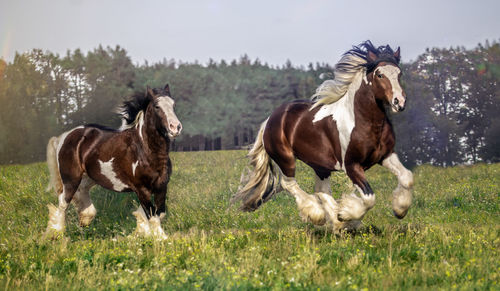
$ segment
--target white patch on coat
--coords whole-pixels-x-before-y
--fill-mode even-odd
[[[113,190],[117,191],[121,191],[127,188],[127,185],[125,184],[120,180],[118,178],[115,171],[113,169],[113,163],[114,157],[109,160],[109,161],[105,162],[98,160],[101,170],[101,174],[104,176],[111,182]]]
[[[330,116],[336,122],[336,126],[339,133],[339,137],[341,148],[342,168],[344,168],[345,156],[346,151],[350,142],[350,138],[352,131],[355,126],[354,105],[355,92],[360,88],[365,72],[360,70],[354,78],[346,94],[336,102],[331,104],[323,105],[314,116],[313,123],[314,123]]]
[[[386,65],[378,67],[375,71],[375,73],[378,72],[384,75],[390,82],[392,89],[393,96],[393,100],[390,102],[393,103],[394,98],[402,98],[402,89],[399,82],[399,75],[401,71],[399,68],[393,65]]]
[[[133,177],[134,175],[135,177],[135,172],[137,165],[138,167],[139,161],[136,161],[136,162],[132,164]]]

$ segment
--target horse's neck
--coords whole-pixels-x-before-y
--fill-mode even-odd
[[[371,86],[366,82],[362,82],[361,86],[356,93],[355,99],[355,103],[356,119],[370,124],[373,129],[377,129],[382,126],[383,126],[387,119],[386,111],[382,103],[377,101],[371,89]]]
[[[154,123],[154,119],[151,114],[146,113],[144,117],[144,126],[142,131],[144,146],[148,148],[151,154],[152,160],[162,163],[168,159],[170,141],[161,135],[156,128]]]

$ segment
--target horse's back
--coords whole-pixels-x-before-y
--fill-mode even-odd
[[[91,153],[95,153],[99,155],[104,154],[102,147],[96,152],[95,147],[101,147],[103,143],[118,135],[119,131],[114,129],[94,124],[89,124],[87,125],[77,127],[65,132],[58,137],[57,154],[59,162],[64,166],[64,164],[69,164],[66,166],[74,166],[78,163],[83,169],[88,157]],[[108,148],[111,149],[113,146],[109,144]]]
[[[295,164],[291,160],[297,158],[308,164],[317,172],[330,172],[336,169],[340,155],[340,150],[338,132],[332,119],[325,119],[314,122],[314,116],[319,108],[311,109],[313,102],[308,100],[297,100],[288,103],[284,103],[273,112],[268,120],[264,134],[264,144],[267,152],[276,162],[286,164]],[[286,168],[285,164],[281,169]]]

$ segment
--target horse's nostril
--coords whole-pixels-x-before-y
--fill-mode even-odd
[[[396,97],[394,100],[394,104],[397,105],[399,104],[399,101]]]
[[[177,130],[180,131],[182,127],[180,123],[177,127]]]

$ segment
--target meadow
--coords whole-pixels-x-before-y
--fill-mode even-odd
[[[77,214],[72,206],[68,210],[66,234],[62,239],[51,241],[41,240],[47,224],[47,204],[56,202],[55,196],[45,191],[49,179],[45,163],[26,165],[0,166],[0,288],[10,290],[90,290],[253,289],[376,290],[380,289],[403,290],[499,290],[500,270],[500,164],[441,168],[424,165],[413,169],[415,177],[414,202],[406,218],[398,220],[391,213],[391,194],[397,183],[396,177],[378,165],[366,173],[377,196],[377,205],[364,217],[362,229],[355,233],[334,234],[324,227],[316,227],[300,220],[294,200],[284,191],[253,213],[243,213],[229,207],[229,199],[238,187],[240,174],[246,164],[245,151],[204,152],[172,153],[174,172],[169,186],[167,218],[163,225],[169,238],[162,242],[133,236],[136,223],[132,213],[139,205],[134,193],[115,193],[96,187],[91,193],[98,212],[95,220],[86,228],[77,227]],[[299,163],[298,181],[303,188],[312,193],[314,181],[313,172]],[[345,175],[338,173],[331,178],[334,195],[337,199],[350,186]]]

